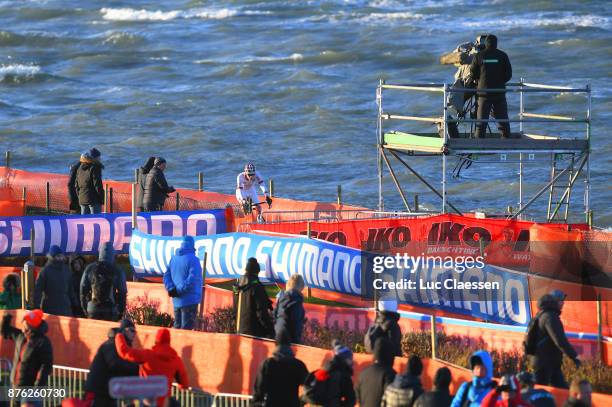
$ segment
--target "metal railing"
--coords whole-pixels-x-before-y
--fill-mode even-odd
[[[298,222],[305,221],[333,222],[351,220],[360,220],[386,218],[413,218],[421,216],[429,216],[438,212],[428,211],[412,212],[390,211],[356,210],[308,210],[304,211],[264,211],[264,218],[267,223]]]

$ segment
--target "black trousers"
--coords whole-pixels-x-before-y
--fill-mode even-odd
[[[560,367],[556,368],[548,367],[546,368],[536,368],[534,374],[535,372],[535,378],[536,384],[544,385],[548,385],[556,387],[565,389],[569,388],[568,384],[565,379]]]
[[[488,120],[490,115],[496,119],[508,119],[508,113],[505,95],[497,96],[478,96],[477,117],[478,120]],[[508,122],[499,123],[496,123],[502,138],[510,138],[510,127]],[[487,123],[477,123],[476,129],[474,137],[479,138],[485,137]]]

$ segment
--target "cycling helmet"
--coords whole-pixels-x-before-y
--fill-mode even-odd
[[[244,168],[245,173],[250,176],[255,175],[256,169],[254,164],[252,163],[247,163]]]

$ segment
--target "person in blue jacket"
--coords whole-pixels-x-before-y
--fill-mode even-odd
[[[202,268],[200,262],[195,253],[194,240],[192,236],[184,236],[181,246],[171,259],[167,269],[163,277],[164,285],[170,296],[173,300],[175,319],[174,324],[174,328],[181,329],[193,329],[195,324],[197,308],[201,301],[202,295]]]
[[[470,367],[474,376],[471,381],[465,382],[461,385],[452,402],[451,407],[480,407],[481,402],[491,389],[495,387],[496,383],[492,380],[493,374],[493,363],[490,355],[487,351],[481,350],[472,354],[470,358]]]

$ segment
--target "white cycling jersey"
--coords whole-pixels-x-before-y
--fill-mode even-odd
[[[258,197],[258,187],[262,192],[263,194],[267,194],[267,192],[263,178],[260,173],[256,171],[254,176],[248,178],[245,172],[240,173],[237,178],[237,182],[236,197],[238,201],[243,201],[250,197],[255,204],[260,203]]]

